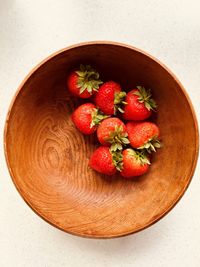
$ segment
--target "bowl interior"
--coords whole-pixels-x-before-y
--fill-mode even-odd
[[[171,209],[186,189],[193,173],[197,155],[197,131],[193,111],[179,83],[165,68],[148,56],[139,51],[120,45],[98,43],[79,46],[67,49],[50,58],[33,71],[25,81],[22,86],[12,105],[8,118],[5,136],[5,146],[8,165],[14,182],[18,190],[28,204],[41,216],[47,221],[65,231],[83,236],[100,237],[111,237],[123,235],[141,230],[156,221]],[[82,63],[88,63],[98,69],[104,81],[112,79],[120,83],[125,90],[131,90],[138,84],[152,89],[154,97],[159,106],[159,112],[154,115],[152,119],[158,124],[161,130],[163,148],[159,150],[153,158],[153,163],[148,173],[142,177],[128,181],[117,176],[109,177],[96,173],[88,167],[88,161],[91,154],[98,145],[95,135],[91,136],[83,136],[73,125],[70,116],[75,107],[85,101],[79,100],[71,96],[66,87],[66,78],[70,70]]]

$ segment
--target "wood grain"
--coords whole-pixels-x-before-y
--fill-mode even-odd
[[[165,215],[179,200],[188,186],[194,171],[198,154],[198,134],[196,118],[190,101],[181,84],[169,70],[155,59],[143,52],[130,46],[109,42],[91,42],[69,47],[49,57],[33,70],[22,83],[13,101],[9,110],[5,127],[5,153],[9,170],[14,183],[22,197],[35,212],[48,222],[66,232],[87,237],[107,238],[120,236],[136,232],[149,226]],[[70,70],[81,63],[89,63],[98,69],[102,75],[103,80],[113,79],[121,84],[124,90],[131,90],[137,85],[142,85],[152,89],[155,98],[159,106],[159,112],[152,118],[161,128],[162,141],[164,145],[156,154],[149,172],[145,175],[132,181],[127,181],[117,176],[109,177],[96,173],[88,167],[88,160],[97,143],[96,136],[85,137],[76,130],[70,118],[73,109],[82,101],[71,96],[66,88],[66,78]]]

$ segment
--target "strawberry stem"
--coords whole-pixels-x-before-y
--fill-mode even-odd
[[[115,115],[117,111],[122,112],[120,113],[124,113],[124,110],[122,108],[123,105],[127,104],[124,100],[124,99],[126,96],[126,92],[122,91],[123,92],[115,93],[114,100],[114,113]]]
[[[110,148],[110,152],[112,156],[112,159],[113,163],[117,170],[121,172],[123,169],[123,156],[121,151],[112,151]]]
[[[126,145],[130,143],[129,139],[128,141],[128,136],[127,132],[124,132],[123,129],[122,125],[118,126],[115,126],[115,130],[111,132],[109,137],[104,140],[108,142],[111,144],[111,151],[123,150],[123,145]]]
[[[100,109],[94,108],[92,113],[91,114],[92,119],[91,121],[90,128],[92,128],[94,126],[99,125],[101,121],[109,117],[108,115],[102,114],[104,113],[98,110]]]
[[[95,70],[89,65],[84,66],[84,65],[81,64],[80,66],[80,70],[76,71],[77,76],[78,74],[78,78],[77,87],[81,88],[80,89],[80,94],[84,92],[86,89],[91,95],[93,91],[98,91],[99,87],[99,85],[103,83],[99,78],[99,73]]]
[[[140,103],[144,103],[145,107],[150,111],[151,110],[155,111],[157,109],[157,105],[153,98],[152,97],[151,91],[149,88],[148,92],[144,87],[140,86],[137,86],[138,91],[134,92],[134,94],[138,96],[138,100]]]
[[[145,150],[139,151],[137,151],[133,149],[129,148],[130,149],[127,149],[130,156],[135,158],[141,165],[145,165],[146,164],[150,165],[150,162],[146,154],[146,151]]]
[[[156,149],[160,148],[162,145],[160,141],[158,140],[157,136],[153,136],[155,137],[149,139],[144,145],[139,147],[138,149],[143,150],[143,149],[147,151],[148,153],[155,152],[156,152]]]

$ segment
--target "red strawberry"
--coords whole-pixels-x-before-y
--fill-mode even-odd
[[[137,89],[133,89],[133,90],[127,93],[125,101],[127,103],[124,107],[124,111],[123,118],[126,120],[135,120],[137,121],[146,119],[151,116],[152,110],[155,110],[157,106],[155,102],[151,97],[151,93],[150,90],[146,91],[144,87],[140,86],[137,86]]]
[[[98,91],[100,83],[101,85],[102,83],[102,82],[99,78],[99,74],[96,70],[92,69],[90,65],[85,65],[87,66],[80,65],[80,70],[74,71],[71,72],[67,80],[67,86],[69,90],[72,94],[81,98],[88,98],[96,91]]]
[[[159,135],[160,137],[160,131],[157,125],[151,122],[130,122],[126,124],[127,132],[128,132],[128,136],[130,143],[130,144],[133,148],[142,149],[146,149],[150,154],[151,152],[152,151],[156,152],[156,148],[160,148],[161,145],[159,140],[158,139]]]
[[[126,94],[126,93],[121,91],[121,86],[117,83],[113,81],[109,81],[100,86],[100,87],[98,91],[95,95],[95,102],[96,104],[102,112],[108,115],[112,115],[116,114],[117,110],[123,113],[122,107],[120,106],[126,103],[122,100],[125,98]]]
[[[85,103],[77,108],[73,113],[72,115],[72,119],[77,128],[83,133],[87,135],[91,134],[95,132],[97,128],[97,125],[104,119],[108,117],[109,116],[104,115],[96,109],[95,105],[91,103]]]
[[[113,151],[120,150],[122,149],[122,145],[125,145],[129,143],[129,141],[127,138],[128,134],[127,133],[125,124],[119,119],[117,118],[108,118],[102,121],[97,130],[97,135],[99,142],[103,145],[107,146],[111,146],[111,150]]]
[[[91,168],[99,172],[107,175],[111,175],[115,174],[117,169],[121,169],[121,164],[122,158],[118,158],[117,153],[118,152],[113,152],[108,148],[110,147],[100,146],[99,148],[95,150],[90,159],[90,160],[89,164]]]
[[[148,171],[149,167],[150,164],[149,159],[143,152],[136,151],[132,149],[126,149],[122,152],[123,158],[123,164],[122,168],[121,175],[126,178],[130,178],[135,176],[139,176],[142,175]]]

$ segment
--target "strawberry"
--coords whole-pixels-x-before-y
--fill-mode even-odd
[[[83,66],[85,65],[80,65],[80,69],[76,71],[72,71],[69,76],[67,80],[67,86],[69,90],[72,94],[81,98],[88,98],[96,91],[98,91],[100,83],[101,85],[102,83],[102,82],[99,78],[99,73],[95,70],[89,65]]]
[[[83,133],[87,135],[91,134],[95,132],[97,128],[97,125],[104,119],[108,117],[109,116],[104,115],[100,112],[98,110],[93,103],[85,103],[80,106],[74,111],[72,115],[72,119],[77,128]]]
[[[137,89],[134,89],[127,93],[125,101],[127,103],[124,107],[123,119],[128,120],[135,120],[137,121],[147,119],[152,114],[152,110],[154,110],[157,108],[157,104],[155,102],[151,97],[152,96],[150,90],[146,91],[144,87],[140,86],[137,86]]]
[[[124,149],[122,153],[123,157],[123,161],[122,166],[121,175],[126,178],[130,178],[135,176],[139,176],[142,175],[148,171],[149,167],[150,164],[149,159],[145,154],[144,152],[134,151],[136,150],[130,149]]]
[[[102,121],[102,122],[98,127],[97,131],[97,135],[99,142],[103,145],[107,146],[111,146],[111,150],[113,151],[120,150],[122,149],[122,145],[125,145],[129,143],[129,141],[127,138],[128,134],[127,133],[125,124],[120,120],[120,119],[112,117],[114,118],[108,118]]]
[[[89,163],[90,167],[98,172],[108,175],[112,175],[115,174],[117,169],[120,170],[122,166],[121,165],[122,160],[120,152],[119,157],[117,152],[113,152],[108,148],[110,147],[101,146],[95,150],[92,155]]]
[[[121,91],[121,86],[117,83],[113,81],[108,81],[101,85],[98,91],[95,95],[95,99],[94,99],[96,104],[102,112],[108,115],[112,115],[116,114],[117,111],[119,111],[123,113],[121,106],[126,103],[123,101],[126,95],[126,93]]]
[[[160,140],[159,142],[158,138],[160,135],[160,131],[157,125],[151,122],[128,122],[126,125],[129,140],[132,147],[138,149],[146,149],[150,154],[153,150],[155,153],[156,149],[161,147]]]

